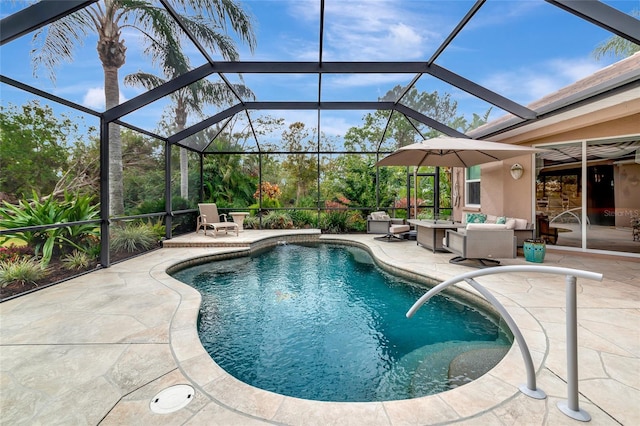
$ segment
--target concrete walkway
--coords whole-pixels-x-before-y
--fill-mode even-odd
[[[163,249],[0,304],[0,423],[4,425],[241,425],[274,424],[297,425],[417,425],[436,424],[495,425],[551,425],[582,424],[564,415],[555,405],[567,398],[565,334],[565,277],[536,273],[511,273],[478,278],[508,310],[521,329],[532,352],[538,387],[547,394],[547,399],[536,400],[519,393],[518,386],[526,382],[525,368],[517,344],[494,369],[470,384],[436,395],[411,400],[373,403],[334,403],[300,400],[256,389],[229,376],[212,361],[199,342],[196,326],[200,297],[195,290],[169,277],[165,271],[170,266],[190,258],[245,249],[247,244],[269,237],[287,235],[284,231],[244,231],[239,237],[222,235],[215,237],[192,234],[171,240]],[[589,413],[595,425],[640,425],[640,263],[636,259],[608,258],[549,252],[544,264],[604,273],[603,282],[578,279],[579,407]],[[391,268],[426,275],[441,281],[475,269],[447,263],[452,254],[434,253],[408,241],[391,243],[374,240],[371,235],[322,235],[321,239],[343,239],[367,245],[377,260]],[[159,392],[175,384],[189,384],[196,392],[188,406],[170,414],[156,414],[149,409],[152,398]],[[506,265],[529,264],[521,257],[501,262]],[[228,247],[205,247],[213,240]],[[317,231],[302,231],[308,238],[317,237]]]

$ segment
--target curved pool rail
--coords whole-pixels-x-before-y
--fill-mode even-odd
[[[568,268],[547,266],[519,265],[493,267],[465,273],[454,277],[439,284],[431,289],[416,301],[406,314],[407,318],[411,318],[419,308],[435,295],[452,285],[464,281],[470,285],[489,301],[499,312],[512,331],[521,351],[527,372],[527,383],[519,388],[522,393],[533,398],[540,399],[546,398],[546,394],[536,386],[535,372],[530,352],[522,334],[515,322],[501,303],[485,288],[474,279],[475,277],[513,272],[529,272],[553,274],[566,276],[566,329],[567,351],[567,401],[561,401],[557,404],[560,411],[571,418],[581,421],[589,421],[592,417],[584,410],[580,409],[578,398],[577,318],[576,289],[577,277],[598,281],[602,281],[604,274]]]

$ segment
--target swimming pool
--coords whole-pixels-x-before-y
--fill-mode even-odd
[[[451,381],[449,367],[455,356],[474,350],[492,350],[504,354],[512,342],[492,317],[444,296],[424,307],[410,320],[404,316],[407,310],[425,290],[376,267],[368,253],[360,248],[327,244],[309,245],[283,245],[249,256],[192,266],[174,273],[174,277],[195,287],[203,294],[199,325],[199,335],[204,347],[216,362],[229,373],[245,383],[280,394],[307,399],[331,401],[380,401],[412,398],[441,392],[470,380],[464,371]]]

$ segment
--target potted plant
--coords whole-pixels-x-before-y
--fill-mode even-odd
[[[546,243],[544,239],[540,238],[536,238],[532,239],[526,239],[523,245],[523,249],[525,260],[529,262],[539,263],[543,263],[546,251]]]

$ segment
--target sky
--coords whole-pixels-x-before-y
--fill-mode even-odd
[[[592,54],[595,47],[613,35],[542,0],[488,0],[472,20],[437,59],[436,64],[517,102],[526,105],[615,62],[615,58],[595,59]],[[322,61],[427,61],[475,1],[326,0]],[[241,61],[319,61],[319,0],[238,0],[253,18],[258,47],[252,52],[236,38]],[[31,34],[0,47],[0,72],[5,76],[99,111],[104,110],[103,74],[95,48],[96,37],[92,35],[74,50],[74,64],[63,63],[56,70],[56,80],[51,82],[45,69],[34,69],[29,53],[34,47]],[[409,74],[372,74],[336,75],[326,74],[322,77],[322,101],[375,101],[396,85],[406,85],[414,76]],[[244,74],[243,81],[261,101],[318,101],[318,77],[314,75]],[[458,102],[458,112],[471,121],[473,113],[484,114],[491,105],[425,74],[416,85],[419,91],[448,94]],[[158,73],[144,55],[140,33],[128,27],[122,27],[127,49],[127,62],[120,70],[120,77],[139,71]],[[361,125],[363,115],[372,111],[322,111],[320,128],[325,134],[340,137],[351,127]],[[168,105],[164,100],[147,106],[125,118],[128,122],[152,131]],[[267,111],[269,115],[283,117],[287,124],[301,121],[314,128],[317,123],[318,111]],[[4,84],[0,88],[1,105],[20,105],[33,97]],[[640,8],[640,0],[606,1],[625,14]],[[26,6],[22,2],[0,0],[0,18]],[[142,93],[143,89],[121,85],[121,100],[128,100]],[[186,46],[195,68],[206,61],[193,46]],[[489,118],[494,119],[506,113],[494,107]],[[56,105],[54,109],[75,116],[79,113]],[[85,116],[90,125],[97,125],[97,119]],[[233,82],[240,82],[238,76],[226,76]],[[221,108],[211,108],[207,113],[215,114]]]

